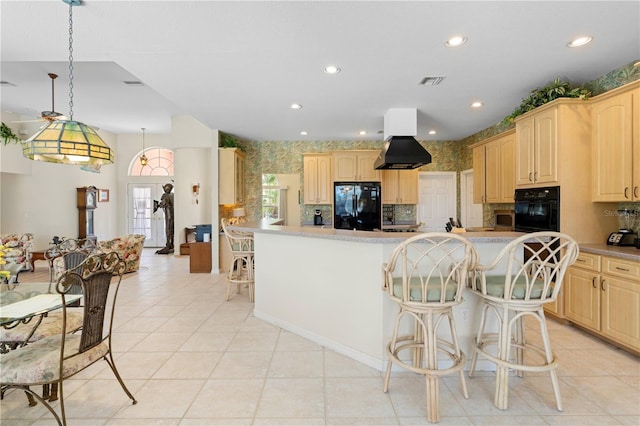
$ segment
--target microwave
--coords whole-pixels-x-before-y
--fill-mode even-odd
[[[521,189],[516,189],[514,198],[515,202],[514,213],[514,230],[521,232],[559,231],[560,227],[560,214],[559,210],[560,202],[560,186],[552,187]]]

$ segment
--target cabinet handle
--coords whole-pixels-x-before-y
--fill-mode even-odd
[[[615,269],[620,271],[629,272],[629,269],[623,268],[616,266]]]
[[[601,289],[602,291],[606,291],[605,288],[605,281],[607,281],[603,279],[601,282]]]
[[[533,178],[533,173],[531,172],[529,172],[528,178],[530,182],[533,182],[532,176]]]
[[[583,259],[578,258],[577,260],[576,258],[576,262],[585,263],[587,262],[585,261],[587,260]]]
[[[535,183],[538,179],[538,173],[536,172],[534,172],[534,181]]]
[[[635,185],[633,192],[634,197],[638,198],[639,196],[640,198],[640,187],[636,186]]]
[[[624,192],[624,198],[629,198],[628,195],[628,193],[629,187],[625,187]]]
[[[595,290],[597,287],[596,282],[596,278],[598,277],[593,277],[592,280],[592,286]]]

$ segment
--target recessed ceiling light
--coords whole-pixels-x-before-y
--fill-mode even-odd
[[[366,135],[368,133],[364,130],[362,130],[358,132],[360,133],[358,134],[362,135]]]
[[[474,101],[476,102],[471,103],[471,107],[474,108],[479,108],[483,106],[483,103],[478,101]]]
[[[567,42],[567,46],[571,48],[576,47],[584,46],[585,45],[592,41],[593,38],[590,36],[582,36],[574,39],[568,43]]]
[[[301,131],[300,134],[301,135],[305,136],[309,134],[308,133],[307,131]]]
[[[467,42],[467,38],[463,36],[454,36],[447,40],[448,41],[444,44],[448,47],[458,47],[466,43]]]
[[[290,109],[295,109],[293,110],[301,109],[302,107],[302,105],[295,103],[294,103],[290,105]]]
[[[434,135],[436,134],[436,130],[431,130],[427,133],[430,135]]]
[[[329,65],[324,68],[324,72],[331,75],[340,73],[341,69],[338,67],[334,65]]]

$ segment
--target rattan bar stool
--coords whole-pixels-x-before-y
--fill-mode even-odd
[[[236,286],[236,293],[240,293],[241,287],[246,286],[249,290],[249,296],[250,302],[254,302],[254,291],[255,287],[254,272],[254,240],[252,234],[235,230],[229,227],[229,223],[226,218],[222,218],[221,223],[232,257],[227,279],[226,301],[230,300],[230,291],[232,286]]]
[[[400,309],[396,319],[392,337],[386,348],[388,359],[384,387],[384,392],[388,391],[392,365],[396,364],[405,369],[424,375],[426,379],[427,418],[429,422],[438,422],[440,418],[439,407],[439,377],[458,372],[464,397],[469,398],[463,371],[467,359],[459,346],[453,315],[453,307],[461,303],[463,290],[467,283],[469,270],[476,266],[478,256],[475,248],[469,240],[456,234],[448,233],[425,233],[409,238],[395,248],[387,263],[383,265],[384,289],[392,300],[398,303]],[[401,322],[407,316],[414,328],[413,334],[400,336]],[[445,340],[442,333],[437,333],[444,320],[448,322],[449,339]],[[446,354],[445,359],[439,359],[438,354]],[[407,355],[400,355],[404,350]]]

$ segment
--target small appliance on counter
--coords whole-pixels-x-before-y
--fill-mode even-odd
[[[610,234],[607,241],[607,245],[624,246],[633,246],[637,244],[638,234],[634,231],[638,218],[639,212],[634,210],[622,209],[617,211],[619,230]]]
[[[320,209],[316,209],[314,215],[314,224],[315,226],[319,226],[323,225],[323,222],[322,213]]]
[[[334,182],[334,213],[333,226],[337,229],[343,229],[369,231],[378,230],[382,228],[382,220],[381,187],[380,182]]]

